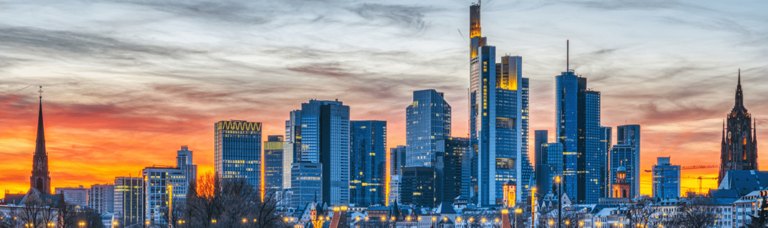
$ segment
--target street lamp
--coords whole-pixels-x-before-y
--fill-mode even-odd
[[[557,216],[558,222],[558,227],[562,226],[561,225],[562,220],[561,215],[562,208],[561,204],[562,196],[562,184],[561,176],[557,175],[559,176],[555,176],[555,182],[557,187],[558,199],[558,212]]]
[[[516,208],[515,211],[515,219],[514,223],[516,228],[518,227],[518,216],[520,216],[523,212],[522,208]]]
[[[531,227],[534,228],[535,228],[536,214],[536,197],[535,195],[537,191],[537,189],[538,188],[534,187],[532,188],[531,189],[531,214],[532,212]]]

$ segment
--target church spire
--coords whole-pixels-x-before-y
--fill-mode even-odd
[[[50,180],[48,168],[48,159],[45,142],[43,115],[42,104],[42,85],[39,88],[39,104],[38,121],[37,130],[35,151],[33,159],[33,166],[30,186],[35,189],[44,194],[50,194]]]
[[[746,112],[746,108],[744,107],[743,100],[743,93],[741,84],[741,80],[740,69],[738,71],[738,79],[736,92],[735,97],[735,104],[733,110],[734,111],[741,111]]]

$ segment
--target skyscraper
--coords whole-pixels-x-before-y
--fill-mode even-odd
[[[653,177],[653,197],[657,199],[676,199],[680,197],[680,165],[671,165],[670,157],[657,157],[657,163],[652,167]]]
[[[436,207],[437,205],[434,188],[435,184],[435,169],[431,167],[406,167],[402,169],[402,182],[400,188],[400,196],[403,204],[412,204],[421,207]]]
[[[522,77],[522,56],[503,56],[500,62],[496,63],[495,47],[486,45],[486,39],[481,35],[480,16],[480,4],[475,4],[470,7],[470,87],[469,91],[470,113],[470,142],[471,154],[476,155],[477,165],[477,204],[481,206],[492,206],[501,204],[503,200],[503,185],[509,183],[516,185],[516,199],[519,203],[526,199],[533,180],[533,171],[527,154],[528,146],[528,79]]]
[[[462,176],[462,167],[466,164],[463,164],[464,154],[469,151],[469,145],[468,138],[451,137],[440,141],[440,147],[436,155],[435,172],[436,170],[435,191],[436,203],[441,203],[448,206],[453,205],[455,198],[461,195],[463,177]]]
[[[413,102],[406,109],[406,147],[408,158],[406,161],[406,166],[411,167],[434,167],[435,155],[440,144],[437,142],[451,136],[451,107],[445,100],[442,94],[430,88],[429,90],[421,90],[413,92]]]
[[[284,153],[283,149],[284,143],[284,137],[281,135],[269,135],[267,140],[264,144],[263,156],[262,160],[264,161],[264,167],[262,167],[263,173],[263,194],[269,195],[273,194],[282,189],[283,185],[283,159]]]
[[[726,172],[732,170],[758,170],[757,157],[757,144],[756,123],[752,121],[751,115],[745,107],[743,100],[743,93],[741,83],[740,71],[739,69],[738,81],[735,98],[735,104],[731,111],[727,116],[727,126],[724,126],[721,142],[721,162],[718,183],[719,184],[725,176]]]
[[[133,225],[137,225],[141,226],[144,222],[144,180],[140,177],[116,177],[114,185],[114,208],[115,216],[119,224],[124,227],[128,227]]]
[[[406,154],[406,146],[400,145],[390,149],[390,184],[389,198],[390,202],[396,202],[394,201],[402,202],[400,199],[400,187],[402,172],[402,168],[406,167],[405,166]]]
[[[602,126],[600,129],[601,138],[600,136],[600,150],[599,155],[601,159],[600,164],[601,164],[600,173],[600,198],[608,198],[611,194],[609,173],[610,165],[610,156],[612,141],[612,127]]]
[[[32,174],[30,178],[30,188],[35,189],[41,193],[47,195],[51,193],[51,185],[50,183],[51,179],[49,175],[48,164],[48,158],[46,149],[43,118],[42,101],[42,86],[40,86],[39,105],[38,121],[37,130],[35,150],[33,158],[33,163]]]
[[[301,146],[301,110],[292,110],[289,115],[289,119],[285,123],[285,136],[283,162],[283,189],[289,189],[292,187],[292,164],[295,162],[300,162]]]
[[[322,188],[322,164],[309,162],[297,162],[292,164],[291,169],[291,183],[292,189],[291,202],[290,206],[299,210],[303,210],[307,205],[316,200],[322,200],[321,198],[323,189]]]
[[[183,174],[186,181],[184,186],[181,186],[188,190],[191,183],[196,182],[197,178],[197,166],[193,160],[193,151],[189,150],[188,146],[184,145],[177,151],[177,167]]]
[[[114,185],[110,184],[97,184],[91,186],[88,192],[88,207],[95,210],[100,214],[113,213],[114,211],[114,195],[115,191],[114,189]]]
[[[536,130],[534,133],[534,145],[533,145],[535,153],[535,175],[537,191],[537,194],[542,195],[546,194],[550,189],[551,185],[551,180],[549,180],[550,168],[548,164],[547,150],[548,136],[548,130]]]
[[[350,124],[349,118],[350,108],[339,101],[311,100],[307,103],[302,103],[301,110],[291,111],[291,119],[287,121],[286,132],[288,141],[293,143],[294,161],[291,171],[291,176],[311,176],[313,180],[316,175],[308,172],[320,168],[320,192],[315,192],[316,188],[312,186],[294,186],[296,177],[292,177],[292,186],[294,197],[298,197],[297,205],[302,207],[312,201],[305,201],[307,196],[317,194],[319,200],[330,205],[349,204],[350,156]],[[310,163],[316,165],[297,165],[297,163]],[[312,170],[296,170],[307,167]],[[302,174],[293,174],[297,171]],[[314,183],[302,183],[310,185]],[[310,192],[298,192],[306,190]]]
[[[545,150],[547,155],[547,162],[546,167],[549,167],[549,169],[544,177],[547,181],[545,182],[547,191],[554,191],[553,187],[554,183],[554,177],[563,175],[564,159],[564,149],[561,143],[556,142],[554,143],[549,143],[545,144],[543,150]]]
[[[555,97],[557,106],[556,117],[556,126],[558,139],[564,149],[564,169],[563,173],[564,191],[575,203],[596,203],[600,195],[600,169],[601,165],[600,150],[600,92],[587,90],[587,79],[579,76],[567,66],[565,71],[556,77],[556,93]]]
[[[350,202],[356,206],[385,205],[385,197],[386,157],[386,121],[368,120],[363,121],[350,121],[351,153],[350,171],[351,175],[350,184]]]
[[[228,121],[220,121],[215,124],[215,146],[214,150],[215,156],[215,173],[223,180],[242,180],[246,182],[257,190],[260,185],[260,161],[262,132],[262,126],[260,122],[251,122],[239,120],[232,120]]]
[[[622,145],[627,145],[633,148],[632,153],[627,162],[622,165],[627,168],[627,180],[630,186],[630,196],[633,198],[640,195],[640,181],[639,183],[640,175],[641,135],[641,130],[640,125],[635,124],[631,125],[625,125],[617,126],[617,144]]]

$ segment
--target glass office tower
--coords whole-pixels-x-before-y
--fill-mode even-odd
[[[384,205],[385,195],[385,186],[386,152],[386,121],[367,120],[363,121],[350,121],[351,151],[351,155],[350,171],[351,175],[350,184],[350,203],[356,206]]]
[[[305,186],[296,186],[294,180],[298,177],[292,177],[292,186],[294,197],[298,197],[298,204],[303,206],[312,201],[306,201],[306,196],[317,194],[319,200],[330,205],[340,205],[349,203],[350,165],[350,123],[349,118],[350,108],[340,101],[320,100],[311,100],[306,103],[302,103],[300,110],[292,111],[286,127],[287,140],[293,143],[292,148],[294,155],[294,161],[291,171],[291,176],[311,176],[313,180],[316,175],[310,175],[310,171],[320,167],[319,183],[310,183],[311,181],[302,184],[320,184],[320,193],[315,192],[315,187]],[[296,165],[298,163],[304,163],[317,164],[312,166]],[[311,170],[296,170],[302,168],[310,168]],[[293,174],[298,171],[302,174]],[[310,192],[300,192],[306,190]]]
[[[228,121],[220,121],[215,124],[215,170],[217,175],[223,180],[244,180],[256,189],[260,186],[260,176],[259,171],[261,148],[261,123],[238,120],[232,120]]]
[[[633,198],[640,195],[640,172],[641,136],[640,125],[634,124],[632,125],[625,125],[617,126],[617,144],[631,146],[633,149],[631,156],[624,165],[627,169],[627,180],[630,185],[630,196]]]
[[[587,90],[587,79],[576,75],[574,71],[569,70],[556,76],[556,125],[558,140],[562,145],[564,150],[563,155],[564,170],[563,171],[564,191],[575,203],[597,203],[600,196],[600,170],[602,158],[600,158],[600,141],[601,137],[600,126],[600,92]]]
[[[282,189],[283,185],[283,174],[284,138],[282,135],[269,135],[267,139],[264,143],[263,157],[264,167],[262,167],[264,180],[262,189],[266,191],[264,194],[270,197],[274,194]]]
[[[652,167],[653,177],[653,197],[657,199],[676,199],[680,197],[680,165],[672,165],[670,161],[670,157],[657,157],[657,163]]]
[[[406,163],[406,167],[434,167],[435,155],[439,146],[438,142],[446,138],[451,136],[451,107],[445,100],[442,93],[431,89],[427,90],[413,91],[413,101],[406,109],[406,148],[408,156]]]

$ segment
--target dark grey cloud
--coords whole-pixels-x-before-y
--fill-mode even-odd
[[[269,4],[263,1],[257,1],[253,2],[249,1],[217,0],[212,1],[202,0],[169,1],[161,0],[136,0],[132,1],[115,1],[119,3],[134,4],[149,7],[149,8],[174,14],[184,17],[195,19],[230,22],[256,25],[266,23],[270,21],[270,14],[265,6],[260,4]]]
[[[365,3],[350,9],[351,11],[368,20],[382,20],[397,25],[416,30],[423,30],[427,25],[424,19],[426,13],[435,9],[419,6],[391,5],[371,3]]]
[[[688,9],[703,9],[705,8],[684,3],[680,1],[672,0],[647,0],[643,1],[623,0],[612,0],[608,1],[598,0],[565,0],[563,1],[553,1],[557,2],[575,5],[590,8],[605,10],[644,10],[667,9],[671,8]]]
[[[0,27],[0,49],[4,49],[8,52],[21,52],[27,55],[32,54],[36,56],[49,58],[57,56],[62,57],[86,57],[107,60],[117,60],[140,61],[142,57],[149,55],[171,58],[180,58],[187,54],[200,52],[186,49],[164,46],[131,42],[96,34],[80,32],[52,30],[28,27]]]

